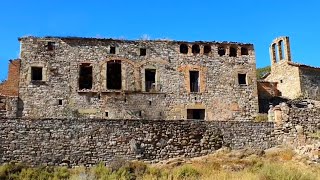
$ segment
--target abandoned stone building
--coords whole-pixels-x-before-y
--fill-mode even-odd
[[[159,40],[123,40],[69,37],[23,37],[18,39],[21,43],[20,58],[10,62],[8,80],[0,85],[1,107],[7,116],[40,118],[90,117],[108,119],[163,119],[167,120],[182,119],[228,120],[250,120],[258,111],[258,99],[256,75],[256,65],[254,48],[252,44],[225,42],[190,42]]]
[[[289,37],[279,37],[272,42],[270,46],[271,72],[267,74],[264,80],[258,82],[258,86],[260,106],[266,105],[273,100],[274,97],[280,96],[285,99],[308,98],[316,100],[320,100],[320,68],[310,66],[296,63],[292,62],[290,47]]]

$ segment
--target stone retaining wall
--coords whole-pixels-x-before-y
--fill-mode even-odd
[[[228,146],[234,149],[238,149],[248,147],[256,149],[264,149],[269,148],[275,145],[275,138],[273,132],[274,124],[269,122],[262,123],[246,122],[184,121],[178,121],[120,120],[77,119],[45,119],[41,120],[13,119],[0,119],[0,163],[12,161],[22,161],[32,165],[58,165],[62,163],[67,163],[72,166],[97,164],[99,161],[110,162],[115,158],[136,159],[154,162],[175,157],[192,157],[205,155],[212,152],[224,146]]]

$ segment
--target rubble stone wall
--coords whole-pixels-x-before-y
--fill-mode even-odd
[[[101,161],[110,162],[115,158],[136,159],[152,162],[175,157],[192,157],[205,155],[212,152],[224,146],[228,146],[234,149],[248,148],[261,149],[266,149],[275,145],[275,138],[273,134],[274,124],[270,122],[260,123],[232,121],[200,121],[192,120],[188,121],[182,120],[177,121],[153,120],[110,120],[88,119],[45,119],[39,120],[17,119],[0,119],[0,164],[5,162],[14,161],[21,161],[33,165],[58,165],[62,163],[67,163],[72,166],[96,164]]]
[[[72,117],[91,117],[113,119],[187,119],[187,109],[205,109],[205,120],[252,120],[254,115],[258,112],[258,98],[256,80],[256,65],[253,44],[204,42],[152,41],[138,41],[83,38],[42,38],[26,37],[20,39],[21,45],[21,64],[19,96],[21,100],[20,106],[22,117],[39,118],[55,117],[59,118]],[[106,73],[107,61],[121,60],[121,68],[122,86],[121,90],[111,90],[106,88]],[[79,71],[81,63],[90,63],[93,69],[93,88],[86,90],[79,90]],[[151,92],[146,92],[144,86],[145,69],[156,69],[155,89]],[[190,92],[189,78],[189,71],[199,71],[199,92]],[[43,67],[43,81],[31,81],[31,67]],[[238,83],[238,74],[246,74],[246,85]],[[189,48],[187,54],[180,53],[180,44],[186,44]],[[197,43],[200,47],[200,53],[192,53],[192,47]],[[230,57],[230,47],[236,48],[236,57]],[[54,50],[47,50],[49,42],[54,42]],[[140,56],[140,48],[146,48],[146,56]],[[225,55],[220,56],[217,51],[223,47],[225,51]],[[241,48],[248,49],[247,55],[241,55]],[[208,53],[204,52],[204,46],[209,46],[212,50]],[[110,47],[116,47],[115,54],[110,54]]]
[[[300,73],[301,85],[302,91],[305,96],[305,97],[316,100],[320,100],[320,69],[318,68],[308,68],[300,67]]]

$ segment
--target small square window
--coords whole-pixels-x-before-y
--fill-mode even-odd
[[[42,73],[42,67],[31,67],[31,80],[38,81],[39,81],[43,80]]]
[[[110,54],[116,54],[116,47],[112,46],[110,48]]]
[[[61,99],[58,100],[58,105],[63,105],[63,100]]]
[[[280,83],[283,83],[283,80],[280,80]]]
[[[55,42],[48,42],[47,47],[48,52],[49,51],[53,51],[55,48]]]
[[[247,85],[246,76],[246,74],[238,74],[238,81],[239,85]]]
[[[140,56],[146,56],[146,48],[140,48]]]

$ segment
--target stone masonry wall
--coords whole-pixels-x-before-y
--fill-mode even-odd
[[[19,107],[22,117],[39,118],[55,117],[59,118],[72,117],[91,117],[111,119],[187,119],[187,109],[205,109],[205,120],[252,120],[254,115],[258,112],[258,100],[256,80],[256,68],[253,44],[205,42],[151,41],[138,41],[83,38],[42,38],[26,37],[20,39],[21,45],[21,67],[19,93],[20,100]],[[111,90],[106,88],[106,75],[107,61],[121,60],[121,68],[122,86],[121,90]],[[93,89],[79,90],[79,71],[81,63],[90,63],[93,69]],[[145,69],[156,69],[156,75],[155,91],[146,92],[144,86]],[[190,82],[189,71],[199,71],[199,92],[190,92],[189,80]],[[43,81],[31,81],[31,67],[43,67]],[[246,74],[246,84],[238,84],[238,74]],[[186,44],[189,49],[187,54],[180,53],[180,44]],[[200,47],[200,53],[192,53],[191,47],[197,43]],[[230,57],[230,47],[236,48],[236,57]],[[54,49],[49,51],[47,49],[49,42],[54,42]],[[140,56],[140,48],[146,48],[146,56]],[[217,51],[223,47],[225,51],[225,55],[220,56]],[[248,50],[247,55],[241,55],[241,47]],[[204,52],[204,46],[209,46],[212,50],[208,53]],[[115,54],[110,53],[110,47],[116,47]]]
[[[276,135],[278,143],[294,149],[297,153],[304,156],[308,156],[312,161],[320,163],[320,142],[319,138],[320,126],[320,102],[307,100],[307,101],[298,102],[286,104],[287,103],[282,103],[278,106],[276,106],[274,111],[276,122],[276,127],[274,132]]]
[[[316,100],[320,100],[320,69],[318,68],[312,68],[304,67],[300,67],[300,75],[302,91],[305,97]]]
[[[39,120],[17,119],[0,119],[0,164],[5,162],[14,161],[22,161],[32,165],[58,165],[62,163],[69,163],[71,166],[96,164],[101,161],[110,162],[115,158],[136,159],[154,162],[175,157],[192,157],[205,155],[212,152],[224,146],[228,146],[234,149],[247,148],[262,149],[266,149],[275,145],[275,138],[273,134],[274,124],[268,122],[264,123],[244,122],[230,121],[226,122],[208,121],[198,121],[192,120],[188,121],[140,120],[110,120],[88,119],[45,119]]]
[[[271,82],[277,82],[277,88],[280,92],[281,96],[283,96],[292,99],[299,97],[302,95],[301,88],[299,67],[290,65],[287,61],[284,60],[279,62],[272,64],[271,69],[271,74],[264,80]]]

